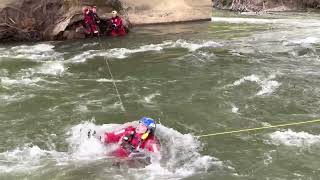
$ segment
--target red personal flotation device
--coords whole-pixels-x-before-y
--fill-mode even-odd
[[[83,8],[83,16],[84,26],[86,30],[86,33],[89,34],[98,34],[98,29],[95,18],[93,11],[88,8]]]
[[[119,16],[115,16],[117,17],[113,17],[109,20],[111,20],[111,36],[125,36],[126,34],[125,28],[124,28],[122,20]]]
[[[115,132],[108,132],[104,134],[104,137],[103,142],[106,144],[119,144],[119,148],[114,151],[109,155],[122,158],[130,157],[131,154],[143,151],[149,153],[158,153],[160,150],[160,145],[159,140],[153,135],[155,134],[148,134],[148,138],[142,137],[146,134],[139,134],[135,132],[135,128],[132,126],[130,126],[126,128]]]

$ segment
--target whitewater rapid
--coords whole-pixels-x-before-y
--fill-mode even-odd
[[[109,147],[103,144],[96,138],[88,138],[88,131],[93,129],[99,134],[103,134],[104,132],[122,128],[130,124],[136,125],[137,122],[128,123],[124,125],[112,124],[97,125],[92,122],[87,121],[72,127],[66,132],[67,137],[66,141],[68,145],[68,151],[64,152],[54,149],[43,149],[35,144],[29,143],[15,149],[0,153],[0,173],[12,173],[35,172],[49,164],[53,163],[58,167],[67,167],[73,164],[79,164],[91,166],[102,161],[105,162],[105,168],[114,168],[111,163],[117,160],[106,155],[116,147]],[[161,157],[152,157],[151,164],[144,167],[136,168],[129,168],[128,171],[134,172],[135,179],[148,178],[146,179],[179,178],[187,177],[193,174],[207,171],[214,166],[224,166],[223,163],[216,158],[200,154],[202,147],[202,143],[190,134],[182,134],[175,130],[158,124],[156,134],[159,138],[162,146],[161,153]],[[122,174],[122,178],[126,178],[126,174]],[[113,174],[114,178],[120,176]]]

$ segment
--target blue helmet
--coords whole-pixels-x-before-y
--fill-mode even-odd
[[[154,131],[156,128],[156,124],[155,120],[151,119],[153,118],[146,117],[142,117],[139,122],[140,123],[144,125],[148,128],[148,130]]]

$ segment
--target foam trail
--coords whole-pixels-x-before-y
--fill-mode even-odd
[[[303,19],[304,20],[298,19],[272,19],[254,18],[240,18],[222,17],[212,17],[211,20],[213,22],[222,22],[240,24],[240,23],[257,24],[275,24],[279,25],[280,24],[285,25],[289,25],[295,27],[314,27],[312,26],[318,27],[320,21],[317,19],[307,19],[309,20]]]
[[[123,80],[115,80],[103,78],[96,80],[98,82],[123,82]]]
[[[38,61],[45,60],[62,60],[64,59],[61,53],[57,52],[53,49],[54,47],[53,45],[47,44],[38,44],[36,45],[28,46],[26,45],[16,46],[0,51],[0,57],[12,58],[23,59],[29,59]]]
[[[179,40],[175,41],[165,41],[159,44],[154,44],[144,45],[139,47],[135,49],[119,48],[115,48],[104,51],[99,50],[93,50],[87,51],[77,55],[70,59],[68,60],[71,62],[84,62],[88,59],[92,58],[96,56],[105,56],[109,58],[113,58],[122,59],[126,58],[132,54],[146,52],[153,51],[157,52],[165,49],[176,48],[182,48],[187,49],[192,52],[202,48],[218,47],[222,46],[220,44],[213,41],[206,41],[198,43],[196,43],[184,40]]]
[[[21,79],[11,79],[7,77],[0,77],[0,83],[3,85],[9,86],[12,85],[36,85],[36,83],[42,81],[42,79],[40,78],[26,78],[22,77]]]
[[[253,74],[249,76],[246,76],[238,80],[233,83],[233,86],[238,86],[247,81],[254,82],[258,84],[261,88],[262,89],[255,94],[258,96],[265,95],[269,95],[273,93],[273,92],[282,84],[278,82],[274,80],[273,80],[276,76],[273,74],[268,77],[269,78],[262,79],[258,76]]]
[[[68,62],[73,62],[77,63],[84,62],[88,59],[92,58],[96,56],[97,56],[97,55],[99,51],[95,50],[89,50],[75,56],[67,61]]]
[[[303,45],[316,44],[320,42],[320,39],[316,37],[305,37],[307,38],[299,39],[291,40],[287,42],[284,42],[283,45],[297,45],[297,44],[299,45]]]
[[[160,96],[162,94],[158,93],[154,93],[149,95],[145,97],[144,98],[145,102],[150,103],[152,103],[152,98],[153,100],[156,96]]]
[[[249,76],[246,76],[238,80],[233,83],[234,86],[238,86],[246,81],[256,82],[260,82],[261,81],[259,77],[253,74]]]
[[[269,136],[271,140],[266,142],[271,144],[280,145],[292,146],[299,147],[307,147],[316,144],[320,144],[320,135],[316,135],[310,134],[306,132],[295,132],[290,129],[289,129],[285,131],[277,131],[273,133],[272,132]]]

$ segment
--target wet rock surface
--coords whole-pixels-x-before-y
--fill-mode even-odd
[[[91,6],[96,5],[98,8],[98,14],[103,21],[100,27],[105,31],[109,31],[106,28],[108,25],[106,21],[110,16],[111,10],[117,10],[124,21],[124,24],[127,29],[132,25],[176,22],[207,19],[211,18],[212,2],[208,0],[201,0],[197,1],[187,0],[178,0],[174,1],[166,0],[161,1],[151,0],[142,0],[138,1],[128,0],[44,0],[2,0],[0,7],[0,38],[1,42],[12,41],[28,41],[51,40],[71,39],[78,38],[84,38],[85,36],[81,27],[82,15],[81,11],[83,6]]]

